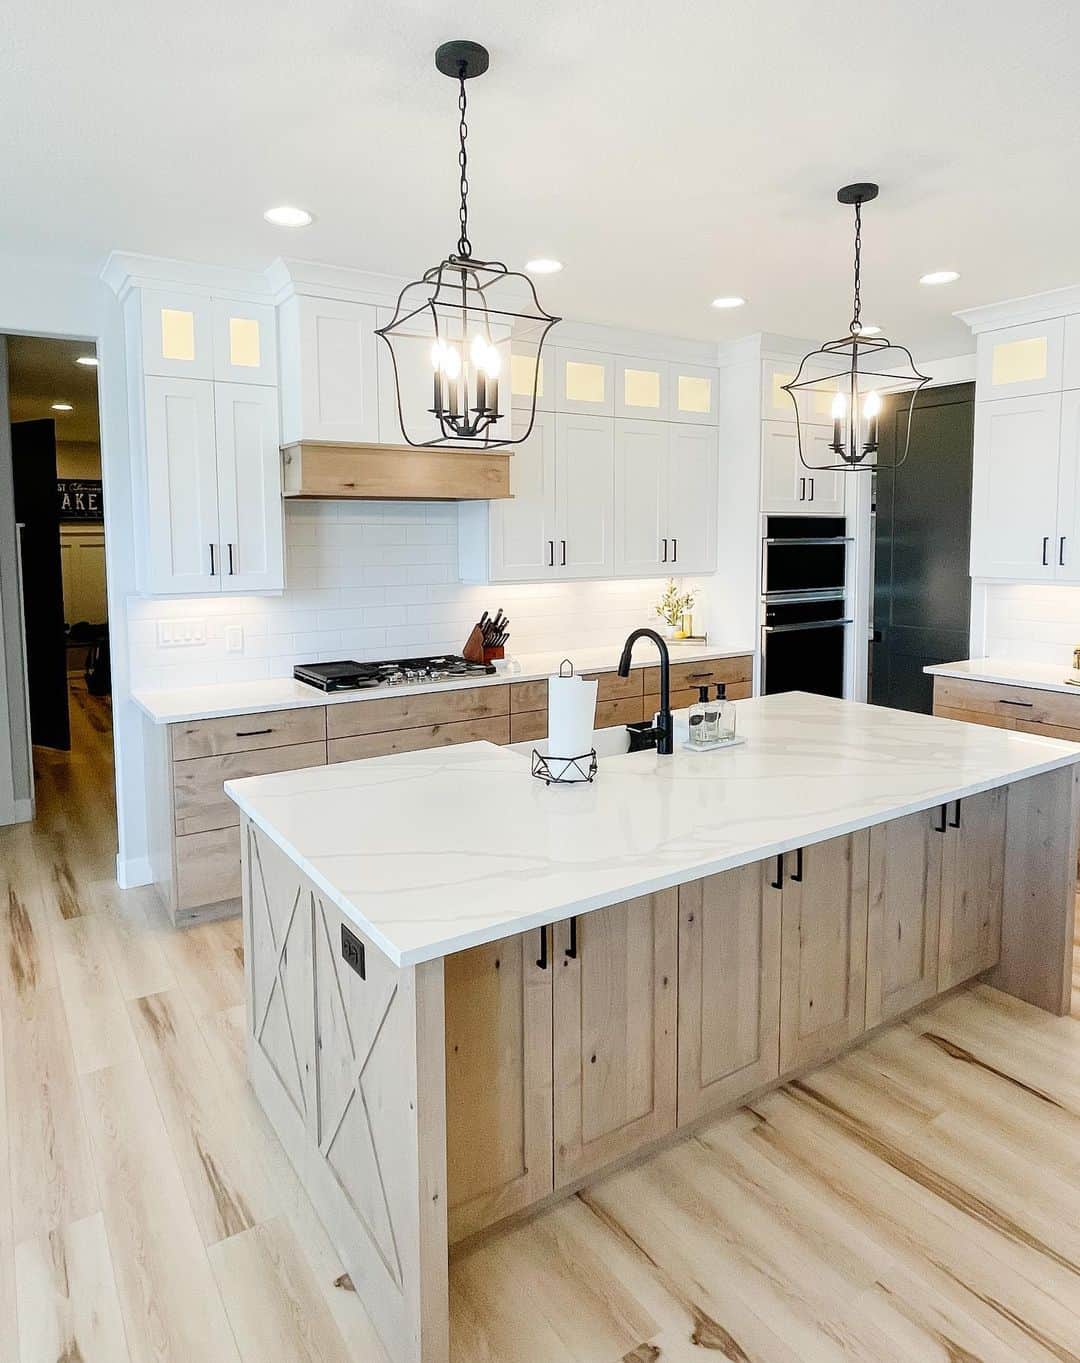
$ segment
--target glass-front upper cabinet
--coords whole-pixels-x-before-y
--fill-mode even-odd
[[[665,420],[670,417],[670,376],[668,363],[630,357],[616,357],[614,381],[614,409],[616,417]]]
[[[673,363],[669,367],[669,388],[670,396],[669,419],[677,422],[714,425],[718,422],[717,399],[717,371],[707,367]]]
[[[216,380],[273,386],[277,381],[275,310],[271,304],[247,303],[215,298],[213,302],[214,354],[214,376]]]
[[[555,352],[549,344],[541,350],[538,364],[536,346],[513,342],[511,347],[510,364],[510,387],[512,404],[515,409],[531,409],[535,387],[536,411],[554,411],[555,386],[552,379]]]
[[[176,291],[142,290],[141,295],[141,327],[144,374],[159,376],[212,379],[214,375],[213,342],[213,306],[210,296]]]
[[[1063,317],[998,329],[980,334],[977,343],[977,396],[980,401],[1034,395],[1062,390],[1064,335],[1065,323]]]
[[[614,411],[614,359],[600,352],[559,348],[554,352],[557,375],[557,407],[560,411],[612,416]]]

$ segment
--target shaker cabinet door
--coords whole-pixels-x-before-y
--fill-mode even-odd
[[[676,1123],[677,968],[677,892],[672,889],[595,911],[558,926],[553,935],[555,1184],[559,1188],[673,1130]]]
[[[615,423],[615,549],[616,571],[621,575],[633,577],[652,576],[667,570],[665,566],[671,559],[670,533],[667,527],[669,426],[664,421],[620,420]]]
[[[779,1063],[781,893],[769,883],[775,861],[754,863],[679,886],[678,1120],[681,1125],[729,1105],[778,1077]]]
[[[221,570],[224,591],[282,590],[284,586],[283,508],[276,391],[269,387],[231,383],[215,384],[215,410],[220,518]]]
[[[816,844],[784,857],[782,946],[780,1068],[782,1073],[825,1059],[859,1036],[865,1028],[869,831],[863,830]]]
[[[222,577],[218,509],[217,464],[215,449],[214,386],[209,380],[148,377],[145,381],[147,551],[141,587],[148,594],[201,593],[221,591]]]
[[[490,503],[490,581],[526,581],[551,579],[556,573],[556,485],[555,418],[551,413],[537,411],[530,436],[514,448],[510,471],[512,498]]]
[[[448,1218],[450,1241],[461,1239],[549,1194],[553,1187],[552,1138],[552,969],[540,967],[540,931],[531,932],[447,956],[445,963]]]
[[[971,572],[973,577],[1048,580],[1055,578],[1057,555],[1061,393],[976,402],[974,446]]]
[[[707,426],[671,426],[670,431],[666,501],[665,534],[669,537],[668,554],[669,571],[677,575],[687,573],[712,573],[716,571],[716,548],[718,453],[717,431]]]
[[[867,953],[866,1024],[869,1028],[907,1011],[937,993],[943,849],[946,838],[944,810],[937,808],[876,825],[870,831],[870,885]]]
[[[1003,903],[1007,787],[1001,787],[949,804],[943,854],[940,945],[939,990],[945,990],[994,966],[1000,957]]]
[[[614,574],[614,422],[601,417],[560,414],[557,418],[556,455],[557,534],[555,548],[555,576],[571,578],[604,577]]]

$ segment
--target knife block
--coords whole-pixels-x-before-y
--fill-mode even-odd
[[[462,655],[468,662],[482,664],[488,661],[483,643],[483,636],[480,625],[474,625],[462,650]]]

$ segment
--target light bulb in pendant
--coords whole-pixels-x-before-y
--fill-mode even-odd
[[[880,394],[876,391],[872,391],[866,395],[863,406],[863,412],[865,427],[864,452],[870,452],[876,449],[878,444],[879,426],[878,420],[882,405]]]
[[[837,392],[834,397],[832,404],[833,437],[832,442],[832,449],[839,454],[843,451],[843,428],[846,412],[846,401],[843,393]]]

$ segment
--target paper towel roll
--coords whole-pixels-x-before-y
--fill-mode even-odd
[[[575,757],[589,752],[592,744],[598,683],[575,676],[553,676],[548,678],[548,735],[546,750],[549,755],[563,757]]]

